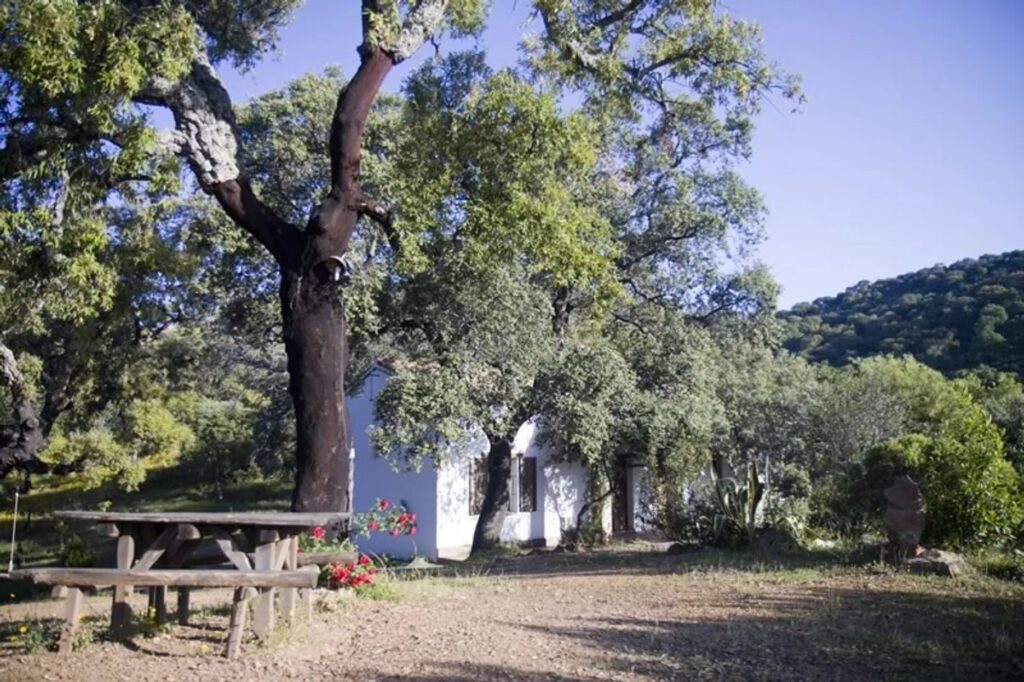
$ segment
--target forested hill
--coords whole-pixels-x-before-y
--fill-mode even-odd
[[[799,304],[789,311],[780,312],[779,316],[786,324],[785,347],[812,360],[840,364],[855,358],[881,354],[910,355],[939,370],[948,372],[985,365],[1024,375],[1024,250],[960,261],[948,266],[938,265],[894,278],[871,282],[863,281],[836,296]]]

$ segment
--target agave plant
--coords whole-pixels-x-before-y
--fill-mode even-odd
[[[756,464],[747,465],[742,476],[738,475],[724,457],[715,456],[710,467],[710,476],[713,493],[713,498],[718,509],[714,522],[714,533],[716,538],[722,538],[727,533],[733,532],[745,542],[753,541],[756,531],[757,517],[766,489],[759,476]]]

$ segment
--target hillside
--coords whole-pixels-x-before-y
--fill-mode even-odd
[[[855,358],[881,354],[909,354],[945,373],[984,365],[1024,375],[1024,250],[1006,253],[959,261],[949,266],[938,265],[894,278],[872,282],[862,281],[839,295],[797,305],[791,310],[778,313],[786,326],[785,347],[812,360],[840,364]]]

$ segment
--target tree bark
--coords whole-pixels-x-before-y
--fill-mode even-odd
[[[490,445],[487,458],[488,483],[474,535],[472,552],[494,548],[499,544],[501,531],[507,512],[509,497],[509,482],[511,475],[512,438],[489,438]]]
[[[422,45],[445,20],[445,0],[420,0],[406,15],[388,45],[371,44],[370,15],[386,15],[374,0],[363,0],[364,43],[359,49],[360,66],[339,95],[330,131],[330,191],[312,213],[304,231],[286,222],[258,198],[240,169],[237,158],[239,142],[230,97],[204,53],[195,58],[192,71],[177,83],[153,77],[135,98],[136,102],[166,106],[173,112],[177,129],[163,140],[166,148],[186,158],[204,190],[214,196],[232,220],[261,243],[275,258],[281,269],[280,298],[289,372],[289,388],[295,407],[297,438],[297,473],[292,505],[295,510],[350,511],[350,442],[343,381],[348,358],[343,301],[334,272],[341,264],[361,214],[381,223],[394,249],[399,245],[392,212],[363,194],[359,178],[363,134],[372,105],[388,72]]]
[[[284,338],[288,361],[289,391],[293,400],[296,423],[296,476],[291,507],[296,511],[350,510],[349,486],[351,475],[349,452],[351,442],[344,393],[344,375],[347,363],[347,345],[342,297],[335,283],[284,271],[282,275],[281,292]]]
[[[379,49],[364,51],[360,68],[340,93],[330,134],[332,190],[311,216],[299,248],[287,255],[282,271],[281,298],[285,346],[288,358],[289,386],[295,409],[297,444],[296,454],[297,470],[292,506],[295,511],[351,511],[350,486],[351,479],[350,438],[344,383],[348,357],[343,297],[333,275],[348,247],[365,202],[359,180],[362,138],[372,103],[393,63],[389,56]]]
[[[0,379],[10,388],[14,424],[7,430],[0,434],[0,480],[13,470],[19,470],[29,473],[46,471],[46,466],[39,460],[38,455],[45,443],[44,431],[31,402],[25,380],[18,367],[14,353],[0,341]]]

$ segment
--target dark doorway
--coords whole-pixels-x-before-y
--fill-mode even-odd
[[[615,478],[613,482],[612,509],[612,533],[616,534],[629,532],[632,530],[628,521],[628,513],[627,496],[628,492],[627,483],[627,478],[625,466],[620,465],[615,468]]]

